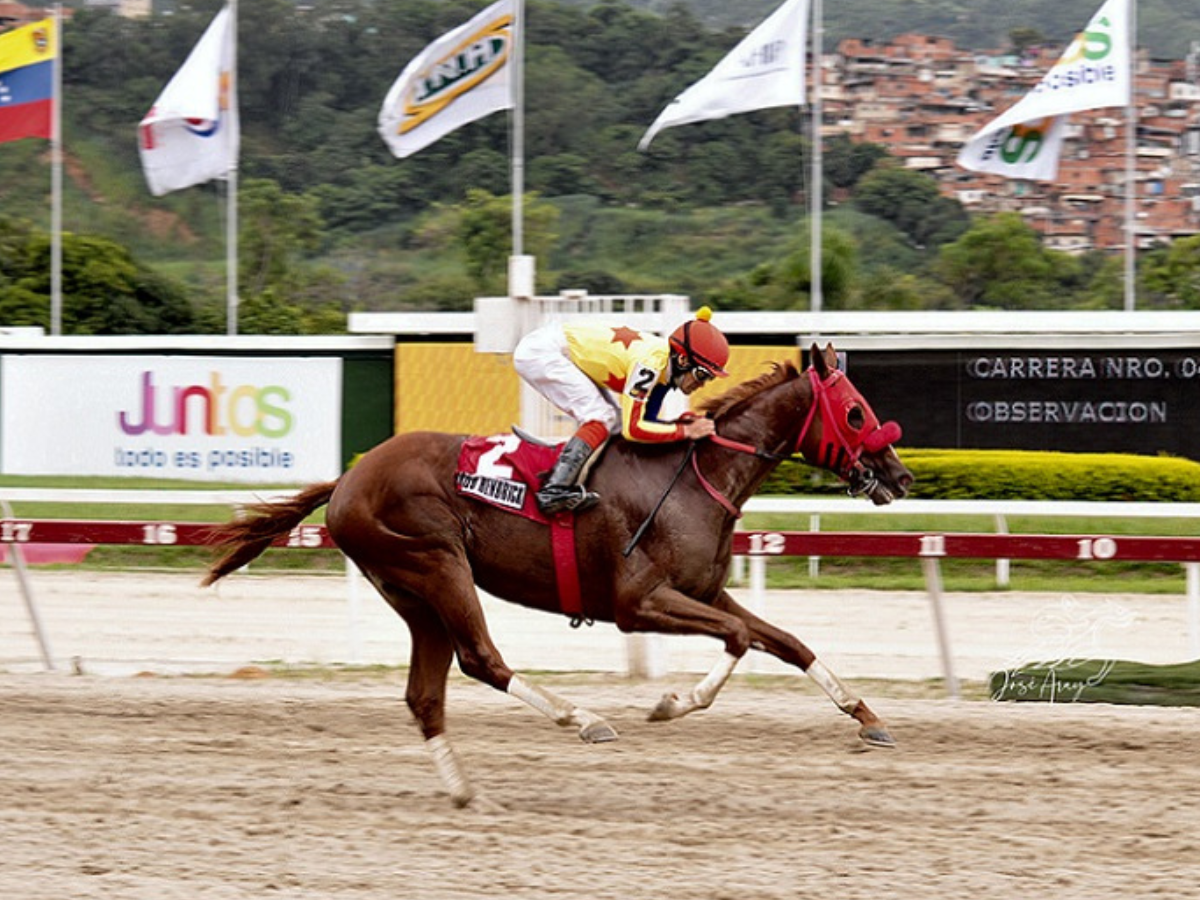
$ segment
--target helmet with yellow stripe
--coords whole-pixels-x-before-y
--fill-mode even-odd
[[[669,343],[673,353],[680,357],[684,368],[696,376],[699,381],[707,381],[715,377],[725,377],[729,374],[724,368],[729,359],[730,351],[728,341],[721,331],[711,324],[712,310],[707,306],[703,306],[696,313],[696,318],[680,325],[669,337]]]

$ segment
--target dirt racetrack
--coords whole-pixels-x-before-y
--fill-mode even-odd
[[[746,900],[753,898],[1189,898],[1200,890],[1200,810],[1195,747],[1200,710],[945,701],[915,685],[877,684],[866,692],[901,743],[896,751],[860,751],[852,723],[800,678],[736,677],[712,709],[665,725],[644,720],[665,685],[608,675],[542,675],[543,683],[604,715],[622,732],[618,743],[590,747],[511,699],[455,677],[451,689],[450,732],[478,788],[504,811],[455,811],[442,791],[404,706],[399,674],[326,680],[83,676],[11,673],[0,675],[0,896],[9,900],[214,900],[253,898],[454,900],[491,897]],[[684,688],[694,680],[686,675],[668,678],[666,686]]]

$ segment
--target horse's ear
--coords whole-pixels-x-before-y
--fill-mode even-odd
[[[810,364],[821,379],[825,379],[831,370],[837,368],[837,358],[832,343],[828,343],[823,352],[814,341],[810,348]]]

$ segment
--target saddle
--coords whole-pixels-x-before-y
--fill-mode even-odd
[[[549,526],[560,607],[563,613],[571,617],[571,625],[576,626],[584,621],[574,533],[575,515],[571,512],[563,512],[549,518],[538,509],[534,494],[540,485],[541,474],[553,467],[563,445],[550,445],[515,428],[516,433],[469,437],[463,442],[455,472],[455,487],[457,492],[506,511]]]
[[[455,487],[457,492],[501,509],[547,525],[552,520],[538,510],[534,494],[540,486],[542,474],[552,468],[562,448],[563,444],[550,444],[514,428],[515,433],[468,437],[462,444],[455,474]]]

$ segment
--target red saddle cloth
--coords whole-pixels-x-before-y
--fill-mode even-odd
[[[560,606],[563,612],[577,620],[582,620],[582,602],[575,548],[574,515],[568,512],[549,518],[538,510],[535,495],[540,483],[540,474],[552,468],[563,445],[549,446],[525,442],[514,434],[469,437],[462,445],[455,475],[455,486],[458,493],[472,497],[493,506],[549,526]]]
[[[539,522],[548,523],[549,519],[538,510],[534,494],[540,486],[539,474],[552,469],[562,445],[546,446],[523,441],[513,433],[499,435],[470,437],[462,444],[455,476],[455,488],[460,493]]]

